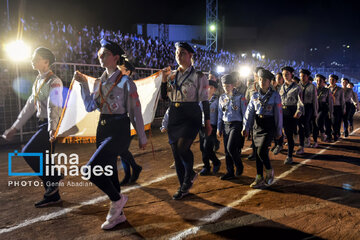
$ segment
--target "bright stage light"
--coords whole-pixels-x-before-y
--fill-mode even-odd
[[[219,73],[223,73],[225,70],[226,69],[222,66],[217,66],[216,70],[218,74]]]
[[[214,32],[216,29],[216,25],[215,24],[211,24],[209,28],[210,30],[210,31]]]
[[[29,46],[28,46],[21,40],[17,40],[13,42],[5,45],[5,50],[10,59],[14,61],[23,61],[29,59],[31,55],[31,51]]]
[[[244,78],[249,76],[251,73],[251,68],[248,66],[241,66],[239,70],[240,76]]]

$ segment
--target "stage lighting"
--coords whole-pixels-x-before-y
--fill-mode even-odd
[[[248,66],[241,66],[239,70],[240,76],[244,78],[248,77],[251,73],[251,68]]]
[[[10,59],[14,61],[23,61],[29,59],[31,55],[31,51],[29,46],[28,46],[21,40],[17,40],[15,41],[5,45],[5,51]]]
[[[211,24],[209,28],[210,30],[210,31],[214,32],[216,29],[216,25],[215,24]]]
[[[217,66],[216,70],[218,74],[219,73],[223,73],[225,70],[226,69],[222,66]]]

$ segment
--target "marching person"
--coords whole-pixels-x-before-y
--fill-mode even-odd
[[[31,117],[35,112],[38,119],[38,129],[22,150],[22,153],[43,153],[43,157],[47,153],[53,154],[55,147],[54,136],[62,111],[62,95],[63,83],[50,69],[51,65],[55,62],[55,57],[51,50],[43,47],[40,47],[35,50],[31,61],[33,69],[39,71],[32,88],[32,92],[26,103],[11,128],[7,129],[3,134],[3,138],[7,140],[11,140],[16,132],[21,129],[24,125]],[[45,193],[42,200],[34,204],[37,208],[55,204],[61,202],[59,191],[58,184],[62,177],[59,173],[52,176],[49,174],[44,174],[40,177],[45,188]],[[29,156],[24,156],[25,161],[36,173],[40,172],[40,165],[37,157]],[[46,161],[44,159],[42,168],[45,172]],[[52,167],[51,160],[49,168]]]
[[[348,78],[342,78],[342,87],[344,92],[345,108],[345,113],[343,116],[343,123],[344,133],[344,137],[348,137],[349,135],[349,129],[348,131],[349,125],[349,121],[351,113],[351,109],[353,105],[353,102],[357,100],[356,99],[355,95],[356,95],[352,89],[353,88],[348,88],[348,85],[350,82]]]
[[[246,101],[249,102],[253,94],[259,89],[259,85],[258,80],[259,80],[258,73],[259,70],[264,70],[264,68],[262,67],[256,67],[253,72],[253,75],[254,79],[249,79],[247,83],[247,88],[245,96]],[[250,160],[256,160],[256,156],[254,146],[252,134],[252,132],[250,132],[249,137],[251,137],[252,145],[251,143],[252,152],[248,157],[247,159]]]
[[[301,115],[303,114],[304,108],[302,100],[302,91],[300,87],[293,79],[294,75],[294,70],[291,66],[286,66],[281,69],[285,81],[279,92],[281,97],[282,102],[283,114],[283,125],[285,133],[288,143],[288,152],[286,160],[285,159],[284,164],[291,164],[293,161],[294,138],[294,134],[297,130],[297,122]]]
[[[120,186],[116,164],[117,156],[121,156],[128,150],[130,143],[130,120],[133,125],[138,135],[140,148],[145,149],[147,141],[144,129],[144,125],[136,85],[127,75],[123,75],[117,67],[124,62],[124,51],[119,45],[111,41],[103,39],[100,43],[101,47],[97,54],[101,65],[105,70],[101,77],[95,80],[94,92],[90,93],[88,84],[85,77],[79,72],[75,72],[74,77],[81,85],[82,96],[86,110],[89,112],[99,109],[101,113],[97,128],[96,141],[97,149],[87,164],[92,167],[99,165],[105,168],[105,166],[112,166],[113,173],[110,177],[102,173],[99,177],[92,173],[90,180],[108,196],[111,201],[111,205],[105,221],[101,226],[102,229],[110,229],[127,220],[126,219],[123,208],[127,201],[128,197],[120,192]]]
[[[127,184],[136,182],[142,170],[141,166],[137,164],[132,154],[129,150],[127,150],[120,156],[121,160],[124,170],[125,175],[120,184],[122,186]],[[129,61],[125,60],[123,64],[124,65],[119,66],[121,71],[122,75],[126,75],[130,77],[135,70],[135,68]],[[131,140],[130,141],[132,140],[133,136],[131,136]],[[131,175],[131,170],[129,169],[132,169],[132,173]]]
[[[344,90],[336,84],[338,80],[338,76],[334,74],[330,74],[329,77],[329,83],[330,81],[329,89],[331,90],[333,97],[333,101],[334,105],[333,110],[333,119],[332,123],[333,129],[333,133],[334,141],[337,141],[340,136],[340,131],[342,118],[343,116],[346,112],[346,108],[344,96]]]
[[[309,80],[311,73],[308,69],[300,69],[299,74],[300,72],[300,77],[301,81],[299,85],[302,89],[302,93],[304,106],[304,114],[300,117],[299,122],[299,134],[300,146],[296,153],[297,154],[304,154],[304,147],[310,147],[310,143],[311,123],[313,118],[317,118],[318,110],[318,104],[317,93],[315,85],[311,82]]]
[[[243,132],[244,136],[248,135],[250,130],[253,129],[256,158],[257,175],[254,182],[249,186],[253,188],[262,188],[266,186],[270,186],[273,182],[274,178],[274,171],[271,166],[268,152],[273,138],[279,139],[282,134],[282,119],[283,121],[281,98],[278,92],[275,91],[270,87],[271,81],[274,77],[270,71],[266,70],[259,70],[259,81],[260,89],[253,94],[245,114],[243,124],[244,128]],[[265,166],[266,174],[265,180],[263,177],[263,165]]]
[[[276,155],[279,154],[283,148],[283,144],[284,138],[283,133],[279,139],[274,138],[274,146],[271,150],[275,156]],[[284,79],[281,72],[278,72],[275,77],[275,82],[276,82],[274,86],[274,90],[279,93],[281,88],[284,83]]]
[[[243,164],[241,158],[241,147],[239,142],[242,138],[242,129],[243,119],[246,109],[247,103],[245,97],[236,91],[235,86],[235,81],[231,75],[224,75],[221,79],[223,87],[225,93],[220,96],[219,103],[218,115],[217,130],[217,136],[220,137],[223,135],[226,163],[227,173],[221,177],[221,180],[230,180],[235,178],[235,175],[240,176],[243,172]],[[236,167],[236,171],[234,175],[234,163]]]
[[[313,130],[313,135],[314,143],[313,148],[318,147],[317,139],[320,132],[321,141],[326,142],[327,138],[331,139],[331,120],[333,117],[333,98],[330,89],[326,87],[326,77],[320,74],[316,74],[315,78],[317,83],[317,89],[318,97],[317,95],[319,109],[318,111],[318,115],[316,119],[316,123]]]
[[[356,112],[360,110],[360,106],[357,93],[356,94],[353,90],[354,94],[354,95],[352,99],[352,104],[350,110],[349,121],[350,127],[350,131],[351,133],[354,129],[353,124],[353,117],[355,113]],[[353,89],[354,87],[354,85],[351,81],[348,85],[348,88]]]
[[[209,93],[210,115],[210,122],[212,129],[211,135],[207,136],[205,131],[205,127],[201,127],[199,132],[200,142],[200,149],[202,153],[202,159],[204,164],[203,168],[200,172],[201,176],[209,175],[211,171],[211,167],[209,161],[210,159],[213,164],[213,173],[215,174],[219,171],[221,163],[217,157],[214,150],[217,139],[216,135],[217,127],[218,114],[219,98],[215,93],[217,91],[218,85],[216,81],[209,80],[209,90],[208,95]]]
[[[163,77],[161,87],[161,95],[164,100],[170,98],[171,102],[169,112],[168,126],[167,130],[169,139],[172,149],[175,162],[176,170],[180,186],[178,190],[173,196],[173,200],[178,200],[189,194],[189,191],[192,187],[194,182],[197,177],[197,173],[193,170],[194,158],[193,154],[190,148],[199,131],[202,124],[202,113],[198,102],[201,102],[204,115],[204,121],[207,137],[211,134],[212,130],[211,128],[208,95],[208,81],[205,75],[196,71],[193,65],[193,56],[195,52],[189,44],[184,42],[177,42],[175,45],[176,49],[175,56],[179,66],[177,70],[171,72],[170,67],[162,70]]]

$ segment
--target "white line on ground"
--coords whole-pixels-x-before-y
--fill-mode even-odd
[[[204,224],[217,221],[217,220],[233,208],[241,203],[246,201],[252,198],[252,197],[263,190],[260,189],[252,189],[254,190],[249,190],[242,198],[231,203],[227,206],[222,208],[211,214],[207,217],[201,219],[199,220],[206,223],[186,229],[176,234],[173,234],[171,238],[170,239],[174,240],[183,239],[191,235],[197,234],[199,230],[203,228]],[[292,173],[300,167],[304,165],[310,161],[317,155],[321,154],[330,148],[331,145],[334,145],[340,141],[339,139],[338,141],[330,144],[330,145],[323,149],[319,152],[315,154],[311,157],[305,160],[304,160],[295,166],[294,166],[289,170],[283,173],[274,180],[274,183]],[[359,128],[354,131],[353,131],[351,135],[358,131],[360,128]]]
[[[31,225],[35,223],[43,221],[47,221],[66,214],[70,212],[83,206],[88,205],[94,204],[108,200],[108,196],[104,195],[93,199],[82,202],[78,205],[73,207],[65,208],[56,212],[51,213],[39,216],[39,217],[24,220],[24,221],[14,226],[8,228],[4,228],[0,229],[0,234],[11,232],[18,229]],[[122,190],[122,193],[130,192],[130,191],[138,189],[142,187],[145,187],[155,183],[160,182],[169,178],[174,177],[176,176],[176,172],[171,174],[165,175],[143,184],[132,186]],[[204,164],[199,164],[195,166],[193,168],[197,168],[202,166]],[[246,148],[243,152],[250,150],[252,148]],[[225,158],[223,155],[222,157],[218,158],[221,160]]]

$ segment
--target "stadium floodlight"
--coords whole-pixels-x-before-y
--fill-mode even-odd
[[[218,73],[223,73],[225,70],[226,69],[222,66],[217,66],[216,71]]]
[[[216,25],[215,24],[211,24],[209,28],[211,32],[215,32],[216,30]]]
[[[245,66],[241,66],[239,70],[240,76],[244,78],[248,77],[251,73],[251,68],[249,66],[243,65]]]
[[[4,48],[5,48],[5,51],[10,59],[14,61],[23,61],[29,59],[31,55],[31,51],[29,46],[25,44],[22,40],[16,40],[16,41],[6,44]]]

